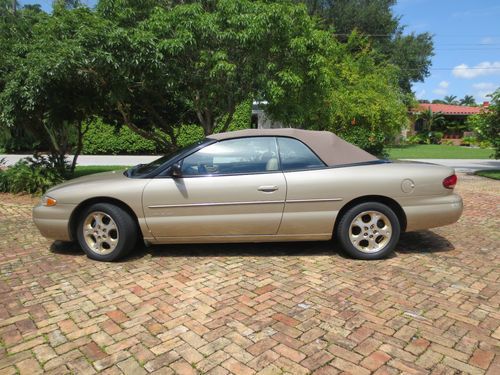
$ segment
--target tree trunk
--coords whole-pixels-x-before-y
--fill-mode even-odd
[[[234,107],[228,114],[228,115],[221,130],[221,132],[226,132],[228,129],[233,119],[234,114],[235,110]]]
[[[81,121],[77,124],[78,134],[77,146],[73,156],[73,159],[70,168],[70,175],[73,176],[75,168],[76,168],[77,160],[83,148],[83,138],[87,131],[89,127],[87,122],[85,129],[83,129],[83,125]]]
[[[124,125],[125,125],[130,129],[139,135],[154,142],[161,148],[167,152],[175,149],[176,147],[162,138],[148,132],[140,128],[133,123],[130,119],[129,115],[125,109],[125,106],[120,102],[117,103],[117,108],[121,115],[123,120]]]

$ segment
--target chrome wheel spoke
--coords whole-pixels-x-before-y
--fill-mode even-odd
[[[356,226],[362,229],[365,225],[365,224],[359,216],[355,219],[355,220],[351,226],[351,227]]]
[[[387,226],[383,228],[381,228],[377,230],[379,235],[386,237],[390,236],[390,231],[387,227]]]
[[[379,244],[376,242],[374,238],[371,238],[368,240],[369,244],[368,248],[371,250],[377,250],[379,248]]]
[[[109,232],[110,230],[117,229],[116,225],[114,221],[110,221],[108,224],[104,224],[104,228]]]
[[[103,215],[99,213],[96,213],[92,215],[95,222],[95,227],[102,225],[102,221]]]
[[[378,221],[382,218],[380,214],[373,214],[371,217],[370,223],[368,224],[373,225],[377,226]]]

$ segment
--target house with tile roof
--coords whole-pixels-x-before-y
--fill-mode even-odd
[[[480,106],[465,106],[446,104],[421,103],[409,112],[414,116],[415,120],[409,132],[414,133],[421,132],[424,128],[424,120],[418,116],[423,112],[429,110],[435,113],[439,113],[448,122],[452,122],[460,124],[464,124],[466,121],[468,116],[481,113],[484,110],[489,107],[489,102],[485,102]]]

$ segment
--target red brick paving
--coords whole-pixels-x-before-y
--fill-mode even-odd
[[[386,260],[370,262],[356,261],[342,257],[331,243],[312,243],[161,246],[139,251],[121,263],[101,263],[89,260],[74,246],[56,246],[39,235],[30,219],[33,198],[0,194],[0,374],[66,373],[147,374],[229,374],[338,374],[393,374],[404,373],[427,374],[500,374],[500,220],[500,182],[474,176],[462,176],[458,188],[465,201],[464,215],[458,223],[451,226],[402,235],[396,256]]]

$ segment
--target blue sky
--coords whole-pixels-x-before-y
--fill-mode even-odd
[[[500,0],[399,0],[393,11],[402,17],[402,24],[407,25],[407,32],[429,32],[434,35],[435,55],[432,60],[431,75],[422,83],[415,84],[413,88],[418,98],[425,99],[440,99],[446,95],[455,95],[460,98],[467,94],[475,96],[477,103],[488,99],[485,95],[492,92],[500,86]]]
[[[440,99],[447,95],[455,95],[461,98],[465,95],[473,95],[479,103],[489,99],[485,96],[500,86],[500,0],[399,0],[394,9],[395,14],[401,16],[407,32],[429,32],[434,35],[435,55],[432,60],[431,75],[422,83],[415,84],[413,89],[418,99]],[[21,0],[21,4],[32,3],[39,3],[47,11],[51,9],[52,0]],[[95,5],[95,0],[82,0],[89,6]]]

